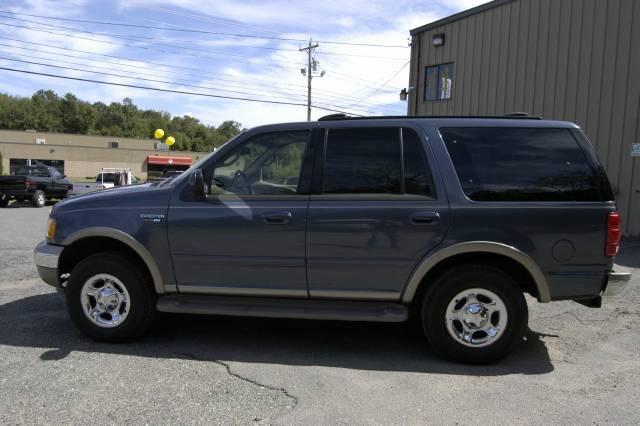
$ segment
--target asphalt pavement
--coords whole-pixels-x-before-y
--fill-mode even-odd
[[[432,355],[423,340],[407,325],[163,315],[147,337],[132,344],[100,344],[89,340],[76,330],[66,313],[62,296],[40,281],[32,260],[32,249],[44,236],[48,210],[21,206],[0,210],[0,418],[1,424],[125,424],[249,424],[256,423],[279,424],[514,424],[640,424],[640,269],[640,240],[625,240],[617,263],[636,271],[629,289],[618,298],[605,301],[602,309],[591,309],[572,302],[540,304],[529,298],[530,328],[525,340],[511,356],[492,366],[466,366],[443,361]]]

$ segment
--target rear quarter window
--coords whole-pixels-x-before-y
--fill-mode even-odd
[[[543,128],[442,128],[440,131],[456,171],[463,190],[468,198],[475,201],[603,201],[598,186],[597,176],[587,157],[569,129]]]

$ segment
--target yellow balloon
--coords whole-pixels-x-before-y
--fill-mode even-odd
[[[156,130],[155,129],[154,136],[156,139],[160,139],[164,136],[164,132],[162,128],[161,130],[160,128]]]
[[[169,136],[166,140],[166,144],[170,146],[172,146],[175,142],[175,138],[171,136]]]

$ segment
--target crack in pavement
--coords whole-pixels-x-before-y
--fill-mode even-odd
[[[609,314],[606,318],[602,319],[588,319],[580,318],[576,313],[568,311],[546,316],[537,317],[530,321],[532,323],[540,320],[544,320],[556,318],[565,315],[571,316],[579,322],[582,323],[594,323],[610,321],[624,316],[630,315],[632,313],[629,311],[619,311],[615,310]]]
[[[225,369],[229,375],[247,383],[274,391],[280,392],[293,401],[288,412],[278,414],[274,419],[293,412],[297,406],[298,402],[298,398],[282,387],[276,387],[261,383],[255,380],[241,375],[241,374],[233,372],[229,364],[225,362],[217,360],[209,360],[201,358],[193,354],[186,352],[175,352],[176,355],[182,356],[195,361],[206,361],[215,363],[225,368]],[[260,419],[264,421],[268,419]],[[285,407],[289,408],[289,406]]]

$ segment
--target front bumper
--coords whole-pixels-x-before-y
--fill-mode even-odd
[[[60,288],[60,283],[58,270],[60,257],[64,248],[63,246],[58,246],[50,244],[43,240],[34,250],[34,262],[41,278],[44,282],[55,287]]]
[[[627,286],[631,278],[631,273],[626,271],[622,270],[616,264],[616,271],[612,271],[608,273],[607,283],[604,291],[602,295],[604,297],[611,297],[619,295]]]

